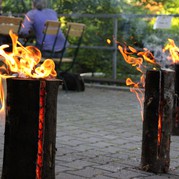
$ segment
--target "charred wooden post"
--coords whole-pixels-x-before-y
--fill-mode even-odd
[[[20,179],[55,179],[55,155],[56,147],[55,149],[56,139],[56,123],[57,103],[57,99],[58,89],[60,82],[59,80],[48,80],[9,78],[7,81],[7,89],[6,112],[5,134],[3,166],[2,179],[13,179],[14,177]]]
[[[178,136],[179,134],[179,64],[175,64],[173,65],[175,72],[175,92],[174,107],[174,114],[172,122],[172,134]]]
[[[146,171],[157,173],[164,173],[168,172],[170,162],[170,158],[169,154],[170,150],[170,141],[172,122],[173,109],[174,93],[174,71],[170,70],[163,70],[157,71],[151,70],[146,73],[145,93],[144,110],[143,132],[142,147],[142,155],[141,159],[142,169]]]

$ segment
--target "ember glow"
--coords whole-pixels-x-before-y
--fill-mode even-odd
[[[162,133],[162,117],[160,112],[158,122],[158,144],[157,142],[158,146],[160,146]]]
[[[40,179],[42,178],[42,174],[43,158],[43,134],[44,126],[45,110],[45,82],[43,81],[41,81],[40,86],[40,98],[39,102],[40,106],[39,113],[39,122],[38,139],[38,151],[37,158],[36,175],[36,179]]]
[[[47,59],[42,63],[40,63],[41,57],[41,52],[37,48],[33,46],[29,46],[25,47],[18,41],[18,36],[11,31],[10,30],[9,34],[12,40],[12,52],[6,52],[6,48],[9,46],[5,44],[0,46],[0,58],[2,62],[2,66],[0,68],[0,101],[1,105],[0,112],[3,113],[4,107],[4,100],[5,100],[3,87],[2,83],[3,79],[14,77],[25,78],[39,78],[37,79],[44,78],[54,78],[58,75],[57,74],[55,70],[55,64],[52,59]]]

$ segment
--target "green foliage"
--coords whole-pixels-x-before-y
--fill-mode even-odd
[[[31,0],[13,0],[15,1],[9,0],[5,0],[7,1],[2,0],[2,9],[4,14],[5,12],[5,14],[9,12],[12,12],[13,14],[20,13],[24,13],[28,11],[31,7]]]
[[[52,8],[57,11],[58,14],[66,14],[70,16],[65,17],[65,21],[71,21],[84,23],[86,24],[86,28],[83,40],[82,45],[91,47],[98,46],[112,47],[114,44],[107,44],[105,40],[110,39],[113,41],[114,27],[114,18],[109,18],[95,17],[96,14],[105,14],[109,15],[116,14],[121,15],[118,19],[117,39],[120,43],[129,45],[141,50],[144,46],[152,50],[153,50],[159,47],[163,47],[167,41],[168,38],[172,38],[179,46],[179,37],[178,32],[179,18],[177,17],[172,19],[172,27],[169,29],[158,29],[154,30],[153,26],[157,17],[147,16],[145,14],[177,14],[179,10],[179,1],[173,0],[146,0],[145,3],[141,0],[71,0],[47,0],[48,7]],[[113,57],[112,50],[94,49],[80,49],[76,65],[74,70],[81,72],[104,72],[108,78],[112,76],[112,68],[113,64],[112,59]],[[24,13],[31,8],[31,0],[7,0],[2,3],[4,13],[8,13],[9,10],[13,13]],[[121,73],[123,77],[131,74],[138,75],[135,69],[126,63],[120,53],[118,53],[117,60],[117,75],[121,77]],[[92,14],[94,17],[79,17],[77,14]],[[141,15],[137,17],[134,15]],[[72,15],[76,14],[76,16]]]
[[[86,14],[90,14],[113,13],[117,13],[116,8],[115,6],[111,6],[112,2],[115,2],[115,0],[110,1],[98,0],[63,0],[58,0],[58,3],[53,3],[52,8],[56,8],[56,10],[60,13],[69,13],[69,14],[73,13]],[[56,5],[59,4],[59,6]]]

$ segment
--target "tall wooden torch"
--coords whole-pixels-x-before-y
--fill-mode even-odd
[[[7,81],[7,90],[6,113],[5,133],[4,152],[3,166],[2,179],[15,179],[13,178],[22,179],[55,179],[55,158],[56,146],[55,148],[56,140],[56,125],[57,103],[57,97],[60,80],[54,79],[50,80],[42,79],[34,79],[12,78],[8,78]]]
[[[169,171],[170,157],[169,155],[170,151],[170,140],[172,124],[173,111],[174,93],[174,84],[175,72],[172,70],[148,70],[146,74],[145,90],[144,113],[143,129],[142,150],[141,164],[143,170],[156,173],[164,172],[165,173]]]

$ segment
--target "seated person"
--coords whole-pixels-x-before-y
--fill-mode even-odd
[[[56,12],[54,10],[46,8],[46,4],[44,0],[33,0],[33,9],[27,12],[27,14],[26,14],[20,31],[20,35],[26,37],[24,36],[28,36],[32,31],[34,33],[36,40],[36,47],[40,49],[42,52],[43,56],[48,58],[51,50],[55,39],[55,36],[53,35],[47,35],[45,39],[45,42],[43,46],[43,49],[41,49],[41,45],[43,37],[43,31],[45,23],[47,20],[51,20],[58,21],[58,17]],[[65,37],[61,30],[62,29],[60,29],[56,44],[55,49],[54,51],[57,52],[61,51],[63,49],[65,40]],[[53,57],[59,57],[59,52],[57,56],[54,55],[58,53],[54,53]]]

